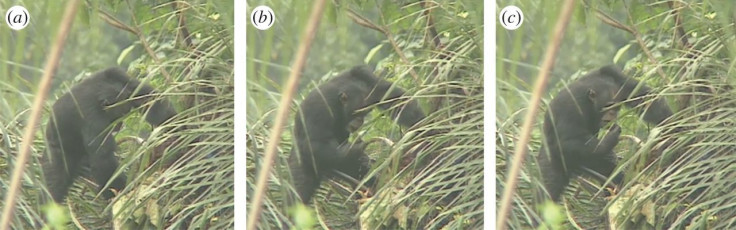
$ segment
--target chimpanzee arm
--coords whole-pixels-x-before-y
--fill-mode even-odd
[[[617,101],[626,101],[625,105],[631,108],[635,108],[640,106],[645,103],[651,93],[651,88],[640,82],[623,74],[619,69],[614,66],[605,66],[600,69],[601,73],[612,78],[620,87],[617,93]],[[670,117],[673,113],[667,104],[665,99],[661,98],[655,98],[642,108],[643,120],[649,123],[655,124],[659,124],[666,119]]]
[[[91,176],[98,185],[102,194],[105,199],[114,198],[114,194],[107,189],[103,190],[118,168],[118,163],[115,154],[117,147],[112,131],[105,126],[110,123],[102,122],[93,122],[89,123],[81,129],[81,133],[89,159],[91,170]],[[121,175],[116,178],[111,182],[110,187],[119,191],[123,189],[125,185],[125,177]]]
[[[391,117],[404,127],[411,127],[426,117],[426,116],[419,106],[419,104],[414,100],[405,98],[405,93],[403,89],[387,81],[380,79],[378,79],[375,86],[370,93],[367,100],[368,104],[377,104],[379,108],[390,112]]]
[[[559,145],[562,151],[566,157],[574,157],[579,159],[592,156],[590,155],[599,156],[605,156],[611,153],[618,142],[621,131],[620,127],[618,125],[614,125],[609,132],[605,135],[603,139],[599,140],[595,136],[591,135],[587,138],[583,137],[571,138],[562,141]],[[550,146],[556,146],[555,144]]]
[[[173,106],[168,100],[163,99],[159,99],[154,102],[146,112],[146,121],[154,126],[159,126],[171,118],[176,115],[176,111]]]

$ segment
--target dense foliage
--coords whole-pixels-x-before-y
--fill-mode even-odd
[[[624,67],[626,73],[654,88],[658,95],[665,97],[676,114],[664,124],[656,127],[645,125],[633,111],[622,111],[617,121],[627,138],[622,139],[615,152],[620,156],[618,171],[625,173],[625,184],[611,197],[596,195],[599,183],[586,177],[576,180],[565,195],[565,206],[555,220],[562,222],[561,228],[601,229],[612,224],[618,229],[730,229],[736,226],[733,191],[736,172],[732,166],[736,159],[732,153],[736,144],[734,98],[734,48],[736,15],[733,1],[604,1],[580,1],[567,31],[544,97],[545,101],[582,73],[612,63]],[[559,3],[522,0],[503,3],[516,5],[525,11],[525,22],[521,29],[514,31],[498,30],[497,75],[498,79],[497,98],[497,181],[499,189],[505,187],[506,174],[530,93],[530,89],[559,11]],[[536,123],[529,151],[514,201],[512,214],[506,225],[513,229],[527,229],[532,222],[539,220],[540,214],[532,203],[532,190],[540,185],[538,170],[534,158],[540,147],[543,106]],[[556,209],[545,209],[546,216]]]
[[[40,229],[46,227],[73,229],[112,229],[113,225],[125,229],[201,228],[224,229],[231,228],[234,222],[233,105],[233,4],[227,1],[82,1],[64,50],[53,84],[32,149],[33,156],[27,166],[11,229]],[[63,206],[44,206],[42,200],[44,196],[43,181],[39,159],[45,150],[43,135],[50,105],[74,84],[93,72],[115,65],[127,68],[129,74],[154,86],[163,97],[173,102],[179,113],[168,125],[153,129],[143,121],[142,112],[134,112],[122,121],[123,127],[116,137],[119,147],[117,154],[121,160],[120,172],[128,176],[128,186],[112,203],[95,198],[96,186],[85,180],[77,180]],[[20,140],[43,66],[56,33],[66,1],[0,1],[0,6],[24,5],[32,16],[31,25],[19,32],[4,28],[0,36],[0,91],[2,99],[0,103],[0,191],[6,191]]]
[[[480,229],[483,225],[483,49],[483,3],[478,1],[338,1],[339,4],[329,4],[311,50],[292,108],[291,114],[272,173],[260,225],[261,229],[279,229],[294,226],[311,228],[317,226],[327,229],[405,229],[436,229],[443,226],[452,229]],[[286,197],[293,192],[288,171],[287,160],[291,146],[292,119],[297,106],[307,92],[339,72],[360,64],[375,66],[378,75],[406,89],[411,97],[417,100],[429,116],[413,130],[403,130],[378,109],[371,113],[360,130],[351,137],[367,140],[381,138],[382,142],[371,144],[367,150],[374,163],[370,174],[378,177],[378,185],[372,197],[357,202],[352,195],[356,188],[340,181],[325,182],[310,206],[287,207]],[[252,191],[268,137],[274,113],[281,96],[282,86],[285,81],[312,3],[308,1],[264,1],[279,15],[289,15],[270,30],[261,31],[248,27],[248,108],[248,200],[253,198]],[[436,130],[439,134],[424,138],[416,137],[418,130]]]

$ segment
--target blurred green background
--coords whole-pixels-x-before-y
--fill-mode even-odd
[[[12,229],[113,229],[155,229],[192,227],[221,229],[233,226],[233,110],[233,1],[194,1],[82,1],[62,53],[58,69],[54,74],[51,92],[47,98],[31,151],[33,155],[26,169],[21,191],[12,220]],[[72,86],[92,73],[113,66],[122,66],[133,77],[151,84],[165,98],[173,102],[179,113],[169,125],[152,130],[138,111],[123,119],[123,128],[116,138],[119,144],[120,172],[128,176],[128,186],[112,203],[95,198],[96,187],[87,180],[79,179],[72,189],[66,203],[60,206],[44,206],[41,201],[45,193],[39,159],[46,149],[43,135],[51,104]],[[0,11],[4,12],[13,5],[23,5],[31,15],[31,23],[24,29],[16,32],[3,24],[0,28],[0,158],[0,191],[7,191],[10,176],[29,112],[47,57],[57,33],[67,1],[16,1],[0,0]],[[171,127],[182,127],[184,131],[171,132]]]
[[[616,121],[623,129],[623,137],[615,150],[619,157],[619,170],[626,175],[625,185],[611,197],[592,196],[598,191],[591,184],[600,184],[589,178],[574,179],[565,196],[565,205],[551,221],[555,229],[601,229],[611,227],[619,229],[730,229],[735,226],[736,209],[731,206],[736,199],[732,194],[736,173],[731,166],[736,160],[733,153],[736,134],[733,129],[734,107],[734,58],[736,54],[734,25],[736,18],[733,1],[623,1],[595,0],[575,2],[576,7],[555,60],[548,84],[542,95],[543,103],[534,124],[531,141],[527,146],[529,152],[513,202],[513,211],[506,225],[512,229],[529,229],[531,223],[541,221],[541,215],[532,203],[532,191],[540,186],[539,173],[535,159],[541,144],[542,117],[547,108],[546,103],[567,84],[590,71],[611,63],[621,67],[627,75],[645,83],[654,89],[654,93],[666,99],[675,114],[667,123],[658,127],[646,124],[630,109],[622,111]],[[497,24],[496,89],[497,161],[496,165],[497,199],[505,186],[509,164],[531,96],[531,90],[562,6],[555,1],[496,1],[499,10],[508,5],[517,5],[524,13],[524,23],[520,29],[509,31]],[[554,209],[547,209],[545,215],[554,214]]]
[[[291,103],[288,121],[278,151],[259,225],[261,229],[307,228],[330,229],[459,229],[477,229],[483,226],[483,58],[483,1],[328,1],[308,57],[296,94]],[[366,64],[376,69],[376,75],[397,84],[407,91],[407,96],[417,100],[428,116],[415,130],[438,130],[438,135],[420,138],[411,130],[403,130],[382,111],[375,110],[367,117],[364,125],[351,137],[365,140],[384,138],[382,142],[369,145],[367,152],[374,162],[370,175],[377,176],[378,184],[371,198],[359,202],[349,196],[356,188],[337,179],[322,183],[322,187],[309,207],[288,207],[286,197],[293,192],[286,162],[291,148],[291,131],[294,114],[304,96],[319,84],[352,67]],[[276,109],[312,7],[310,1],[249,1],[249,7],[264,5],[271,7],[276,15],[277,21],[270,30],[260,31],[249,25],[247,36],[247,61],[248,199],[252,199],[256,176],[262,166],[263,153],[269,137]]]

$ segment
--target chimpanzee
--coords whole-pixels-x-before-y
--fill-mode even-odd
[[[402,126],[411,127],[426,117],[416,101],[404,98],[404,90],[387,81],[375,76],[370,69],[363,66],[358,66],[339,75],[311,91],[302,102],[299,110],[295,117],[293,136],[294,144],[292,148],[289,163],[295,188],[303,203],[309,203],[321,181],[333,174],[333,170],[337,170],[359,180],[363,178],[370,168],[369,159],[363,151],[365,146],[362,142],[350,143],[348,139],[350,133],[362,125],[363,118],[369,111],[362,109],[376,104],[380,109],[389,111],[392,118]]]
[[[174,116],[176,112],[168,100],[160,99],[148,104],[156,93],[152,87],[128,76],[124,69],[114,67],[95,73],[89,78],[72,87],[70,91],[63,95],[54,103],[45,134],[47,146],[47,151],[42,160],[43,169],[48,189],[54,201],[62,202],[66,196],[75,178],[84,172],[84,168],[89,167],[92,179],[98,184],[104,198],[109,199],[115,195],[108,189],[103,190],[110,180],[110,188],[120,191],[124,188],[127,179],[123,175],[111,178],[118,167],[118,163],[114,154],[117,148],[113,133],[115,121],[125,116],[134,108],[147,107],[146,121],[154,126],[159,126]]]
[[[559,201],[560,197],[571,178],[581,173],[586,173],[587,169],[609,178],[616,167],[616,156],[613,150],[617,143],[622,129],[614,123],[606,135],[600,140],[596,137],[603,124],[614,119],[618,110],[616,103],[623,102],[626,106],[634,108],[645,102],[644,97],[650,94],[651,89],[635,80],[624,75],[620,70],[613,66],[605,66],[588,74],[568,85],[553,98],[545,115],[543,127],[544,140],[538,159],[545,188],[553,201]],[[658,98],[648,103],[643,110],[643,119],[649,123],[660,124],[673,114],[663,98]],[[623,175],[616,175],[612,180],[615,184],[621,184]]]

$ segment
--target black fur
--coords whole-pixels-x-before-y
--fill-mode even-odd
[[[569,85],[556,95],[550,103],[549,108],[545,116],[543,128],[544,140],[538,159],[545,188],[554,201],[559,201],[560,197],[571,178],[581,173],[586,173],[586,168],[606,177],[610,177],[616,166],[616,156],[613,149],[618,142],[621,130],[615,123],[609,131],[601,140],[597,139],[597,135],[605,120],[609,120],[611,116],[615,116],[618,108],[608,106],[612,104],[626,101],[625,105],[632,108],[640,106],[644,101],[644,97],[649,96],[651,89],[635,80],[624,75],[615,66],[607,66],[590,73]],[[659,124],[672,115],[671,111],[664,100],[660,98],[655,100],[644,108],[643,119],[650,123]],[[623,175],[616,175],[612,180],[615,184],[621,184]]]
[[[117,149],[117,145],[114,139],[112,124],[117,120],[127,115],[132,109],[141,107],[152,99],[149,96],[155,93],[152,87],[128,76],[124,70],[119,68],[110,68],[95,74],[89,78],[72,87],[70,91],[62,96],[54,103],[49,121],[46,128],[47,153],[43,157],[42,161],[47,187],[54,201],[62,202],[66,196],[75,178],[80,175],[85,167],[90,166],[91,177],[100,187],[101,192],[119,166],[114,153]],[[160,125],[175,115],[175,111],[169,102],[165,100],[158,100],[147,110],[146,121],[155,126]],[[121,175],[111,180],[109,187],[118,191],[124,188],[126,181],[125,176]],[[109,199],[115,195],[108,189],[102,192],[103,197]]]
[[[295,142],[290,154],[289,163],[295,188],[303,203],[309,203],[320,183],[324,179],[333,174],[333,170],[337,170],[359,180],[364,177],[370,168],[369,159],[363,151],[365,146],[360,142],[351,144],[347,141],[351,131],[362,125],[363,118],[369,111],[355,112],[368,106],[377,105],[381,109],[390,111],[391,116],[402,126],[411,127],[424,118],[425,114],[419,107],[416,101],[399,98],[404,95],[403,89],[373,75],[369,69],[364,67],[356,67],[339,75],[310,92],[302,102],[299,111],[296,115],[293,136]]]
[[[605,78],[614,83],[617,87],[617,92],[615,97],[616,102],[626,101],[625,106],[632,108],[644,107],[638,111],[643,114],[642,119],[651,124],[657,125],[662,124],[665,120],[674,114],[667,104],[664,98],[655,98],[651,103],[643,104],[647,98],[651,96],[651,88],[640,82],[623,74],[618,68],[612,65],[609,65],[601,68],[596,72],[590,74]]]

